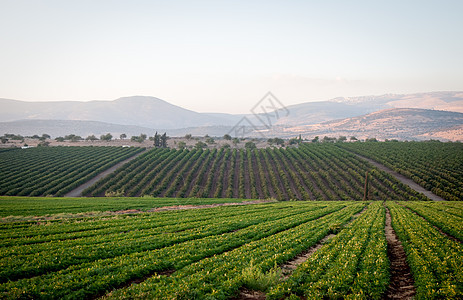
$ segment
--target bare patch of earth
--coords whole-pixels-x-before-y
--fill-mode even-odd
[[[412,276],[411,271],[406,259],[406,255],[402,245],[395,232],[391,224],[391,216],[388,208],[386,208],[386,220],[385,231],[387,243],[387,253],[391,264],[390,268],[391,274],[390,282],[383,299],[412,299],[416,293],[416,290],[414,284],[414,280]]]

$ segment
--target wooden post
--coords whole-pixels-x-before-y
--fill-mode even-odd
[[[367,201],[368,199],[369,190],[368,189],[369,180],[368,175],[368,171],[366,171],[365,178],[364,195],[363,201]]]

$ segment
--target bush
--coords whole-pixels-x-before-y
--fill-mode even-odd
[[[281,269],[276,266],[266,273],[263,272],[260,267],[254,265],[252,260],[250,266],[242,271],[242,281],[244,286],[252,290],[266,292],[273,286],[280,282],[280,278],[282,277],[282,273]]]

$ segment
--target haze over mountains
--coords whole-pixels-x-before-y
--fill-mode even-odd
[[[361,138],[369,137],[386,138],[413,139],[438,138],[454,140],[461,139],[459,126],[463,126],[463,92],[433,92],[402,95],[389,95],[342,98],[336,98],[328,101],[310,102],[292,105],[280,110],[278,114],[258,115],[238,115],[215,113],[200,113],[185,109],[154,97],[139,96],[119,98],[113,101],[100,101],[78,102],[71,101],[53,102],[29,102],[5,99],[0,99],[0,134],[9,133],[28,135],[47,133],[53,136],[59,136],[72,133],[85,136],[92,134],[98,135],[106,133],[136,135],[143,133],[151,135],[156,131],[167,131],[169,136],[180,136],[186,134],[220,136],[229,132],[243,117],[254,131],[249,136],[273,136],[290,137],[300,134],[309,138],[315,135],[357,135]],[[265,128],[262,123],[263,119],[271,120],[271,128]],[[453,129],[453,135],[445,137],[445,132]]]

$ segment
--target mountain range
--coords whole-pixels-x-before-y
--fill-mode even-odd
[[[218,136],[232,132],[236,124],[242,125],[243,120],[251,130],[248,135],[257,137],[262,136],[269,137],[274,136],[289,137],[300,134],[309,137],[315,135],[357,135],[362,138],[366,137],[412,139],[440,138],[446,140],[462,139],[459,134],[463,121],[463,92],[431,92],[401,95],[389,94],[378,96],[369,96],[331,99],[327,101],[309,102],[285,107],[281,105],[278,110],[265,114],[249,114],[199,113],[176,106],[155,97],[137,96],[120,98],[113,101],[92,101],[84,102],[70,101],[48,102],[30,102],[6,99],[0,99],[0,134],[9,133],[28,135],[47,133],[53,136],[60,136],[72,133],[84,136],[92,134],[98,135],[110,132],[114,135],[125,133],[130,136],[145,133],[151,136],[155,131],[166,132],[171,136],[180,136],[185,134]],[[450,130],[452,135],[445,135]]]

